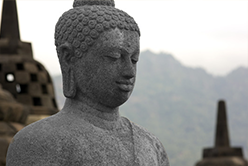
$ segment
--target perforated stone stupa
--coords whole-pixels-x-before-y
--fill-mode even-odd
[[[0,166],[5,166],[5,159],[8,147],[14,135],[19,131],[27,124],[51,115],[58,112],[52,81],[48,73],[42,64],[34,60],[32,50],[31,43],[23,42],[20,39],[17,9],[15,0],[4,0],[2,10],[2,18],[0,36]]]
[[[223,101],[219,101],[218,106],[218,111],[216,127],[215,140],[215,147],[211,148],[205,148],[203,151],[203,159],[196,164],[196,166],[248,166],[248,162],[244,159],[242,149],[241,147],[230,147],[230,144],[228,132],[227,115],[226,111],[225,102]]]
[[[18,102],[30,107],[30,115],[28,119],[29,123],[33,121],[38,120],[40,115],[51,115],[58,112],[54,91],[53,84],[51,78],[49,74],[42,64],[35,60],[33,58],[32,48],[31,43],[23,42],[20,39],[17,8],[15,0],[3,0],[2,19],[0,37],[0,83],[3,89],[9,91]]]
[[[11,141],[13,136],[24,127],[29,113],[29,109],[25,106],[15,101],[15,100],[11,94],[7,91],[2,89],[1,84],[0,86],[0,166],[5,166],[7,149]]]

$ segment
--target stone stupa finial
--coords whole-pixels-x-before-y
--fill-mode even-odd
[[[204,148],[203,151],[203,158],[201,161],[197,162],[195,166],[224,166],[228,165],[235,166],[248,166],[248,163],[243,156],[243,152],[241,147],[231,147],[230,145],[228,131],[227,115],[226,110],[225,101],[221,100],[218,102],[217,117],[216,127],[215,140],[215,146],[211,148]]]
[[[20,40],[19,26],[17,13],[16,0],[4,0],[3,3],[2,14],[1,29],[0,38],[6,38],[14,40]]]
[[[215,147],[230,147],[228,131],[227,120],[226,109],[224,100],[223,102],[221,99],[218,103],[218,112],[216,125],[215,142]]]
[[[2,17],[1,26],[0,37],[1,41],[5,44],[0,44],[5,46],[2,49],[1,47],[0,52],[10,54],[15,54],[17,53],[18,45],[20,38],[19,27],[17,9],[16,4],[16,0],[3,0]]]

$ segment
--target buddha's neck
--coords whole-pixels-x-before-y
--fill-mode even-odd
[[[119,121],[120,119],[119,111],[119,107],[114,108],[110,108],[100,104],[91,102],[90,100],[84,99],[76,100],[78,99],[71,99],[67,98],[63,109],[74,112],[74,110],[76,114],[80,114],[81,113],[85,115],[87,115],[89,120],[93,118],[98,118],[96,119],[103,120],[106,124],[107,122],[111,123],[115,123]]]

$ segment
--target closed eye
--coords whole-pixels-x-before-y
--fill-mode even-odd
[[[131,60],[133,64],[136,64],[138,62],[139,58],[139,51],[138,51],[134,52],[135,53],[131,56]]]
[[[131,60],[133,64],[135,64],[139,61],[137,60],[133,59]]]
[[[111,54],[104,56],[113,61],[115,61],[120,58],[121,58],[121,54],[117,53],[109,53]]]
[[[114,61],[118,60],[119,58],[114,57],[110,56],[106,56],[109,60]]]

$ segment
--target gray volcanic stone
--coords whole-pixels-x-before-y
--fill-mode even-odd
[[[62,15],[56,26],[55,35],[55,42],[63,76],[63,90],[64,94],[67,98],[63,109],[58,113],[52,116],[36,122],[26,127],[15,135],[7,153],[7,166],[25,166],[29,165],[50,166],[66,166],[70,165],[75,166],[109,166],[113,165],[124,166],[169,166],[168,158],[163,146],[157,138],[142,128],[119,115],[119,106],[126,102],[130,96],[134,86],[136,74],[136,67],[139,56],[139,44],[140,32],[138,27],[133,18],[128,15],[124,12],[115,8],[113,0],[106,0],[106,3],[95,0],[76,0],[74,4],[75,7]]]
[[[0,166],[5,166],[6,162],[6,156],[7,150],[13,136],[19,131],[23,128],[29,113],[29,108],[17,102],[16,101],[12,95],[7,91],[3,89],[2,88],[0,83]]]

